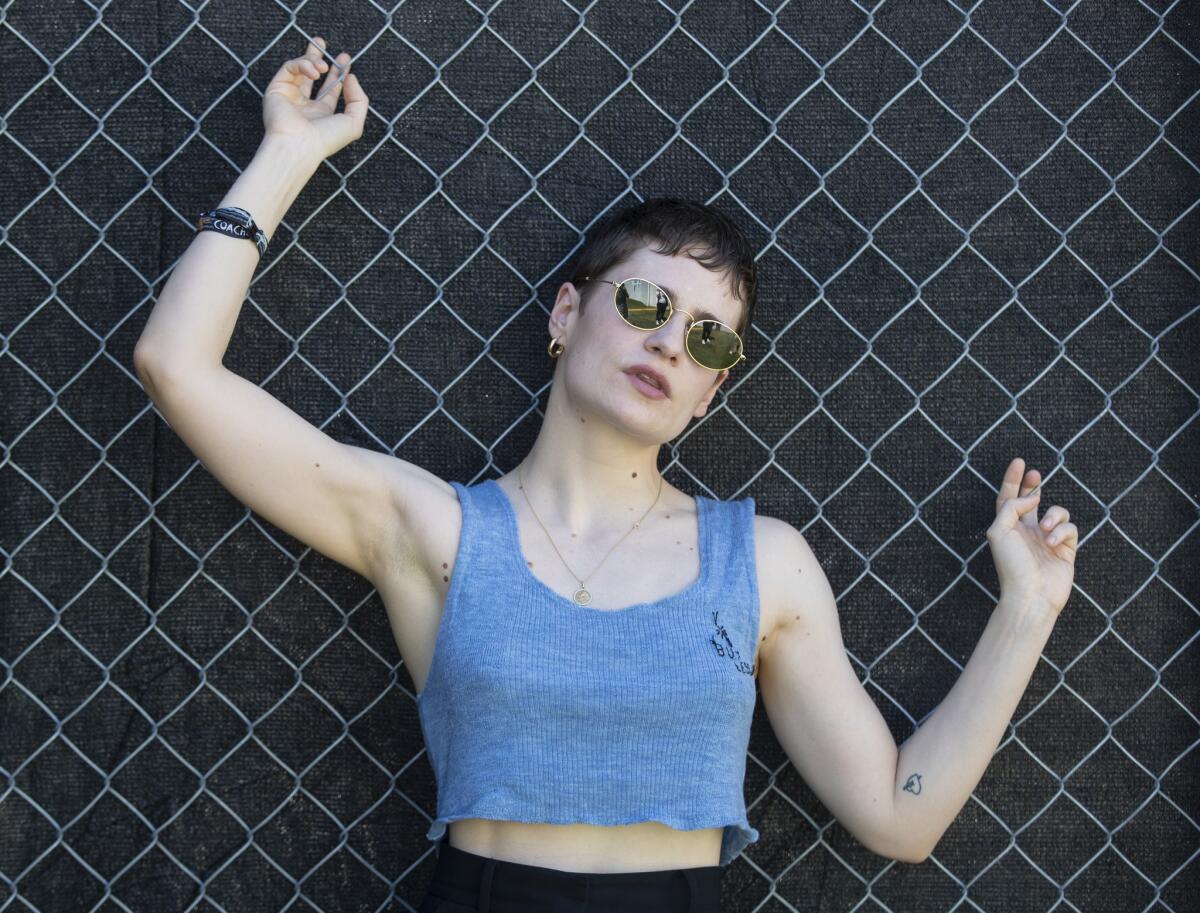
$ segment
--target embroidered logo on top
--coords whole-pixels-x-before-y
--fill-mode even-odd
[[[718,611],[714,611],[712,616],[715,632],[709,640],[718,656],[727,657],[734,663],[734,667],[739,671],[749,675],[753,675],[753,668],[752,664],[742,659],[740,652],[734,646],[725,627],[718,622]]]

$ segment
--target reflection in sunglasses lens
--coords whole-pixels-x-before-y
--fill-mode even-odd
[[[740,352],[737,334],[733,330],[715,321],[704,320],[692,327],[687,338],[687,345],[690,353],[703,366],[719,370],[732,366],[737,360]]]
[[[663,291],[653,284],[641,279],[632,279],[622,283],[616,294],[617,307],[625,319],[635,326],[646,329],[653,329],[665,322],[670,312],[669,300]]]

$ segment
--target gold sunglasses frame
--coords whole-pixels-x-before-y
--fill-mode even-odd
[[[591,281],[604,282],[613,285],[613,306],[618,315],[628,326],[645,332],[649,332],[660,327],[647,328],[634,325],[624,317],[617,302],[617,295],[623,283],[636,280],[644,282],[661,291],[667,301],[669,310],[667,318],[661,326],[665,326],[677,310],[687,316],[690,321],[685,337],[685,350],[691,359],[701,367],[714,372],[730,371],[747,358],[744,353],[745,342],[735,328],[718,320],[708,321],[728,328],[738,340],[739,346],[738,359],[730,366],[723,368],[714,368],[700,363],[692,353],[686,342],[686,338],[694,327],[702,321],[695,318],[691,313],[676,305],[669,294],[656,283],[642,277],[628,277],[618,282],[611,280],[585,276],[576,286]]]

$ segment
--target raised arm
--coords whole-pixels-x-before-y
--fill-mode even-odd
[[[404,506],[397,503],[397,477],[429,475],[386,454],[346,445],[333,440],[253,383],[229,371],[221,364],[259,255],[253,242],[203,230],[193,238],[161,293],[133,352],[138,378],[168,423],[219,482],[243,503],[281,529],[342,564],[371,579],[377,555],[395,545],[396,524]],[[292,202],[325,157],[361,135],[368,101],[354,74],[337,84],[338,71],[322,59],[319,45],[310,42],[305,56],[286,61],[269,84],[264,99],[265,134],[256,155],[218,205],[245,208],[270,239]],[[327,72],[321,101],[309,101],[312,81]],[[345,112],[334,112],[344,85]],[[336,61],[347,69],[350,55],[341,54]]]
[[[313,79],[329,68],[318,45],[310,42],[306,55],[285,62],[268,85],[263,101],[265,133],[253,160],[218,204],[246,209],[270,239],[297,196],[324,158],[361,136],[368,100],[353,73],[345,77],[346,111],[334,112],[342,87],[328,71],[323,89],[333,86],[318,103],[308,99]],[[205,230],[196,234],[163,289],[135,348],[135,365],[157,373],[181,374],[194,367],[208,368],[220,366],[259,256],[254,243]],[[338,63],[348,68],[349,54],[339,54]]]

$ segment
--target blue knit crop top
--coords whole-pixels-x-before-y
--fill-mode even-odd
[[[663,599],[612,610],[589,608],[562,596],[532,574],[521,552],[516,514],[506,492],[494,479],[467,486],[452,482],[462,509],[462,531],[425,688],[417,696],[418,715],[437,786],[437,815],[426,836],[439,842],[452,819],[481,818],[542,823],[616,825],[654,820],[680,830],[723,827],[719,865],[726,866],[760,835],[747,821],[743,789],[750,729],[756,698],[753,658],[760,623],[753,531],[755,499],[721,501],[697,495],[700,573],[687,588]]]

